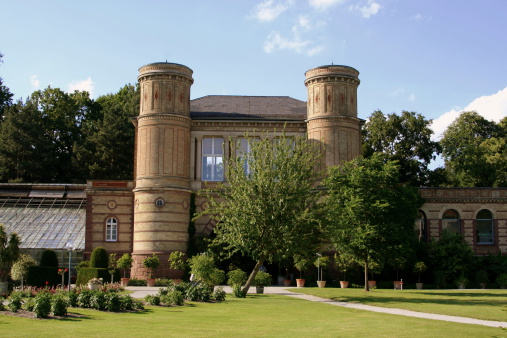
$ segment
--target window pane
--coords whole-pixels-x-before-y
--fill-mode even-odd
[[[203,155],[208,155],[213,153],[213,138],[204,138],[202,144],[202,151]]]
[[[222,155],[223,153],[223,138],[214,138],[213,154],[218,155]]]
[[[459,233],[459,220],[443,220],[442,223],[442,229],[450,232]]]
[[[476,235],[477,233],[477,243],[480,244],[493,244],[493,221],[491,220],[477,220]]]

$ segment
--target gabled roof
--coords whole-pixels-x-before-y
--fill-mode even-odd
[[[295,99],[285,96],[238,96],[216,95],[211,95],[195,99],[190,101],[190,113],[192,119],[218,119],[281,120],[288,120],[305,121],[307,112],[306,102]]]

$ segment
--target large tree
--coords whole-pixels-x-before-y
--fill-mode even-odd
[[[4,120],[3,119],[4,113],[5,108],[11,105],[12,104],[12,100],[13,94],[10,92],[9,88],[4,85],[2,76],[1,78],[0,76],[0,121]],[[3,63],[3,55],[0,51],[0,64]]]
[[[361,262],[364,267],[365,290],[369,292],[368,281],[368,271],[370,266],[377,264],[381,266],[387,263],[391,263],[399,257],[404,256],[410,251],[410,245],[414,239],[414,222],[418,209],[423,203],[415,188],[399,184],[398,166],[392,161],[386,161],[383,155],[376,153],[371,158],[359,157],[341,166],[329,168],[325,184],[328,194],[325,199],[327,214],[327,234],[339,252],[352,255],[356,261]]]
[[[470,187],[490,187],[507,186],[506,175],[507,168],[506,164],[507,152],[506,140],[507,132],[505,121],[498,123],[489,121],[474,111],[464,112],[446,129],[440,142],[443,149],[442,153],[450,182],[455,186]]]
[[[427,120],[420,114],[413,112],[404,111],[399,115],[393,113],[386,115],[380,111],[375,111],[369,118],[362,131],[363,141],[363,156],[370,157],[377,152],[385,154],[387,159],[399,161],[400,181],[405,183],[409,183],[414,186],[425,186],[429,181],[430,170],[428,168],[429,163],[440,153],[440,148],[437,142],[430,140],[433,133],[431,127],[432,120]]]
[[[209,216],[218,222],[214,230],[216,236],[214,243],[224,247],[230,253],[239,252],[255,260],[256,264],[242,291],[247,292],[262,264],[267,260],[280,262],[297,254],[305,254],[309,252],[316,252],[321,240],[318,203],[320,194],[315,188],[319,175],[316,169],[320,159],[320,154],[316,145],[301,137],[289,138],[283,134],[273,142],[265,135],[258,139],[248,139],[251,151],[243,154],[236,146],[237,152],[226,164],[226,183],[219,184],[217,188],[204,190],[201,194],[209,199],[208,208],[197,216]]]

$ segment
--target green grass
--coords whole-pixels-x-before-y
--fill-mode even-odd
[[[0,337],[7,337],[137,337],[257,337],[292,337],[296,335],[304,337],[356,337],[361,336],[390,337],[467,337],[506,336],[502,329],[391,315],[350,309],[317,302],[312,302],[279,295],[250,295],[245,299],[237,299],[229,296],[227,301],[215,304],[203,303],[195,303],[182,307],[149,307],[144,311],[133,313],[111,313],[80,309],[70,309],[70,312],[82,314],[86,317],[57,320],[37,320],[0,315]]]
[[[313,295],[334,300],[372,305],[391,308],[397,308],[429,313],[441,314],[497,321],[507,321],[507,314],[506,310],[507,300],[507,290],[403,290],[396,290],[376,289],[370,292],[366,292],[362,289],[346,288],[348,289],[332,288],[297,288],[290,291]]]

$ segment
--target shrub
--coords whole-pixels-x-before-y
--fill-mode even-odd
[[[106,299],[106,293],[100,290],[97,290],[92,293],[90,300],[90,307],[96,310],[102,311],[106,309],[107,302]]]
[[[226,293],[223,288],[223,287],[220,286],[215,289],[213,295],[213,299],[216,301],[224,301],[226,298]]]
[[[78,296],[79,294],[75,292],[72,291],[67,293],[67,302],[69,307],[77,307],[78,305]]]
[[[47,249],[42,252],[42,253],[39,266],[50,267],[54,267],[58,268],[59,265],[57,255],[55,251],[53,250]]]
[[[168,306],[180,306],[184,305],[184,297],[182,292],[175,290],[173,290],[162,296],[161,297],[161,303],[162,303]]]
[[[67,314],[67,301],[63,294],[57,294],[52,297],[51,298],[51,314],[55,316],[66,316]]]
[[[36,262],[30,255],[22,254],[18,259],[13,265],[11,269],[11,276],[13,280],[22,280],[27,278],[28,277],[29,269],[31,266],[35,266]]]
[[[248,278],[246,273],[240,269],[236,269],[228,272],[227,275],[228,278],[227,283],[230,286],[234,287],[241,286],[245,284]]]
[[[91,307],[91,303],[90,303],[92,295],[92,291],[90,290],[82,290],[79,294],[77,298],[77,303],[78,307],[83,308],[89,308]]]
[[[501,273],[496,279],[496,283],[500,285],[499,286],[503,288],[507,287],[507,273]]]
[[[95,278],[99,279],[102,278],[102,280],[107,280],[111,277],[109,277],[108,269],[100,268],[95,268],[91,267],[89,268],[81,268],[78,272],[78,274],[76,282],[77,285],[83,285],[87,284],[90,280]]]
[[[21,294],[17,293],[12,293],[9,299],[9,301],[7,307],[11,312],[17,312],[22,307],[22,303],[23,303]]]
[[[109,264],[109,257],[106,250],[102,247],[96,247],[92,252],[90,259],[90,267],[95,268],[102,268],[107,269]]]
[[[113,312],[117,312],[121,311],[122,307],[122,303],[121,298],[117,293],[108,293],[106,296],[106,309],[109,311]]]
[[[258,287],[262,287],[266,286],[271,285],[272,282],[272,278],[270,274],[264,271],[258,271],[254,279],[254,283],[253,284]]]
[[[209,302],[211,299],[212,292],[210,287],[206,283],[202,283],[199,282],[190,284],[186,292],[185,298],[189,300],[192,301]]]
[[[33,312],[33,309],[35,305],[35,301],[34,298],[30,298],[26,299],[22,306],[22,309],[26,311]]]
[[[133,298],[129,295],[124,295],[120,298],[121,300],[121,308],[124,310],[133,310],[134,308],[134,298]]]
[[[155,279],[155,286],[169,286],[174,283],[173,282],[171,279],[166,278]]]
[[[185,269],[185,262],[184,258],[185,254],[183,252],[179,251],[173,251],[169,256],[168,260],[170,265],[170,268],[173,269],[177,270],[181,270]]]
[[[147,285],[146,280],[136,279],[130,279],[128,285],[129,286],[145,286]]]
[[[147,295],[144,297],[144,301],[150,305],[160,305],[160,301],[161,301],[159,296],[157,295]]]
[[[191,273],[193,274],[196,281],[207,283],[209,285],[215,285],[219,284],[224,280],[225,274],[222,270],[217,269],[213,258],[206,255],[202,254],[193,257],[188,260],[191,269]]]
[[[34,302],[34,306],[33,310],[35,319],[36,318],[45,318],[50,314],[51,310],[51,296],[49,293],[45,292],[39,292],[35,298]]]
[[[478,284],[484,284],[488,282],[489,280],[488,274],[485,270],[481,270],[479,271],[478,271],[475,277]]]
[[[4,302],[0,300],[0,311],[5,311],[5,307],[3,303]]]
[[[241,286],[235,285],[232,288],[233,293],[234,297],[239,298],[246,298],[246,292],[242,291]]]

